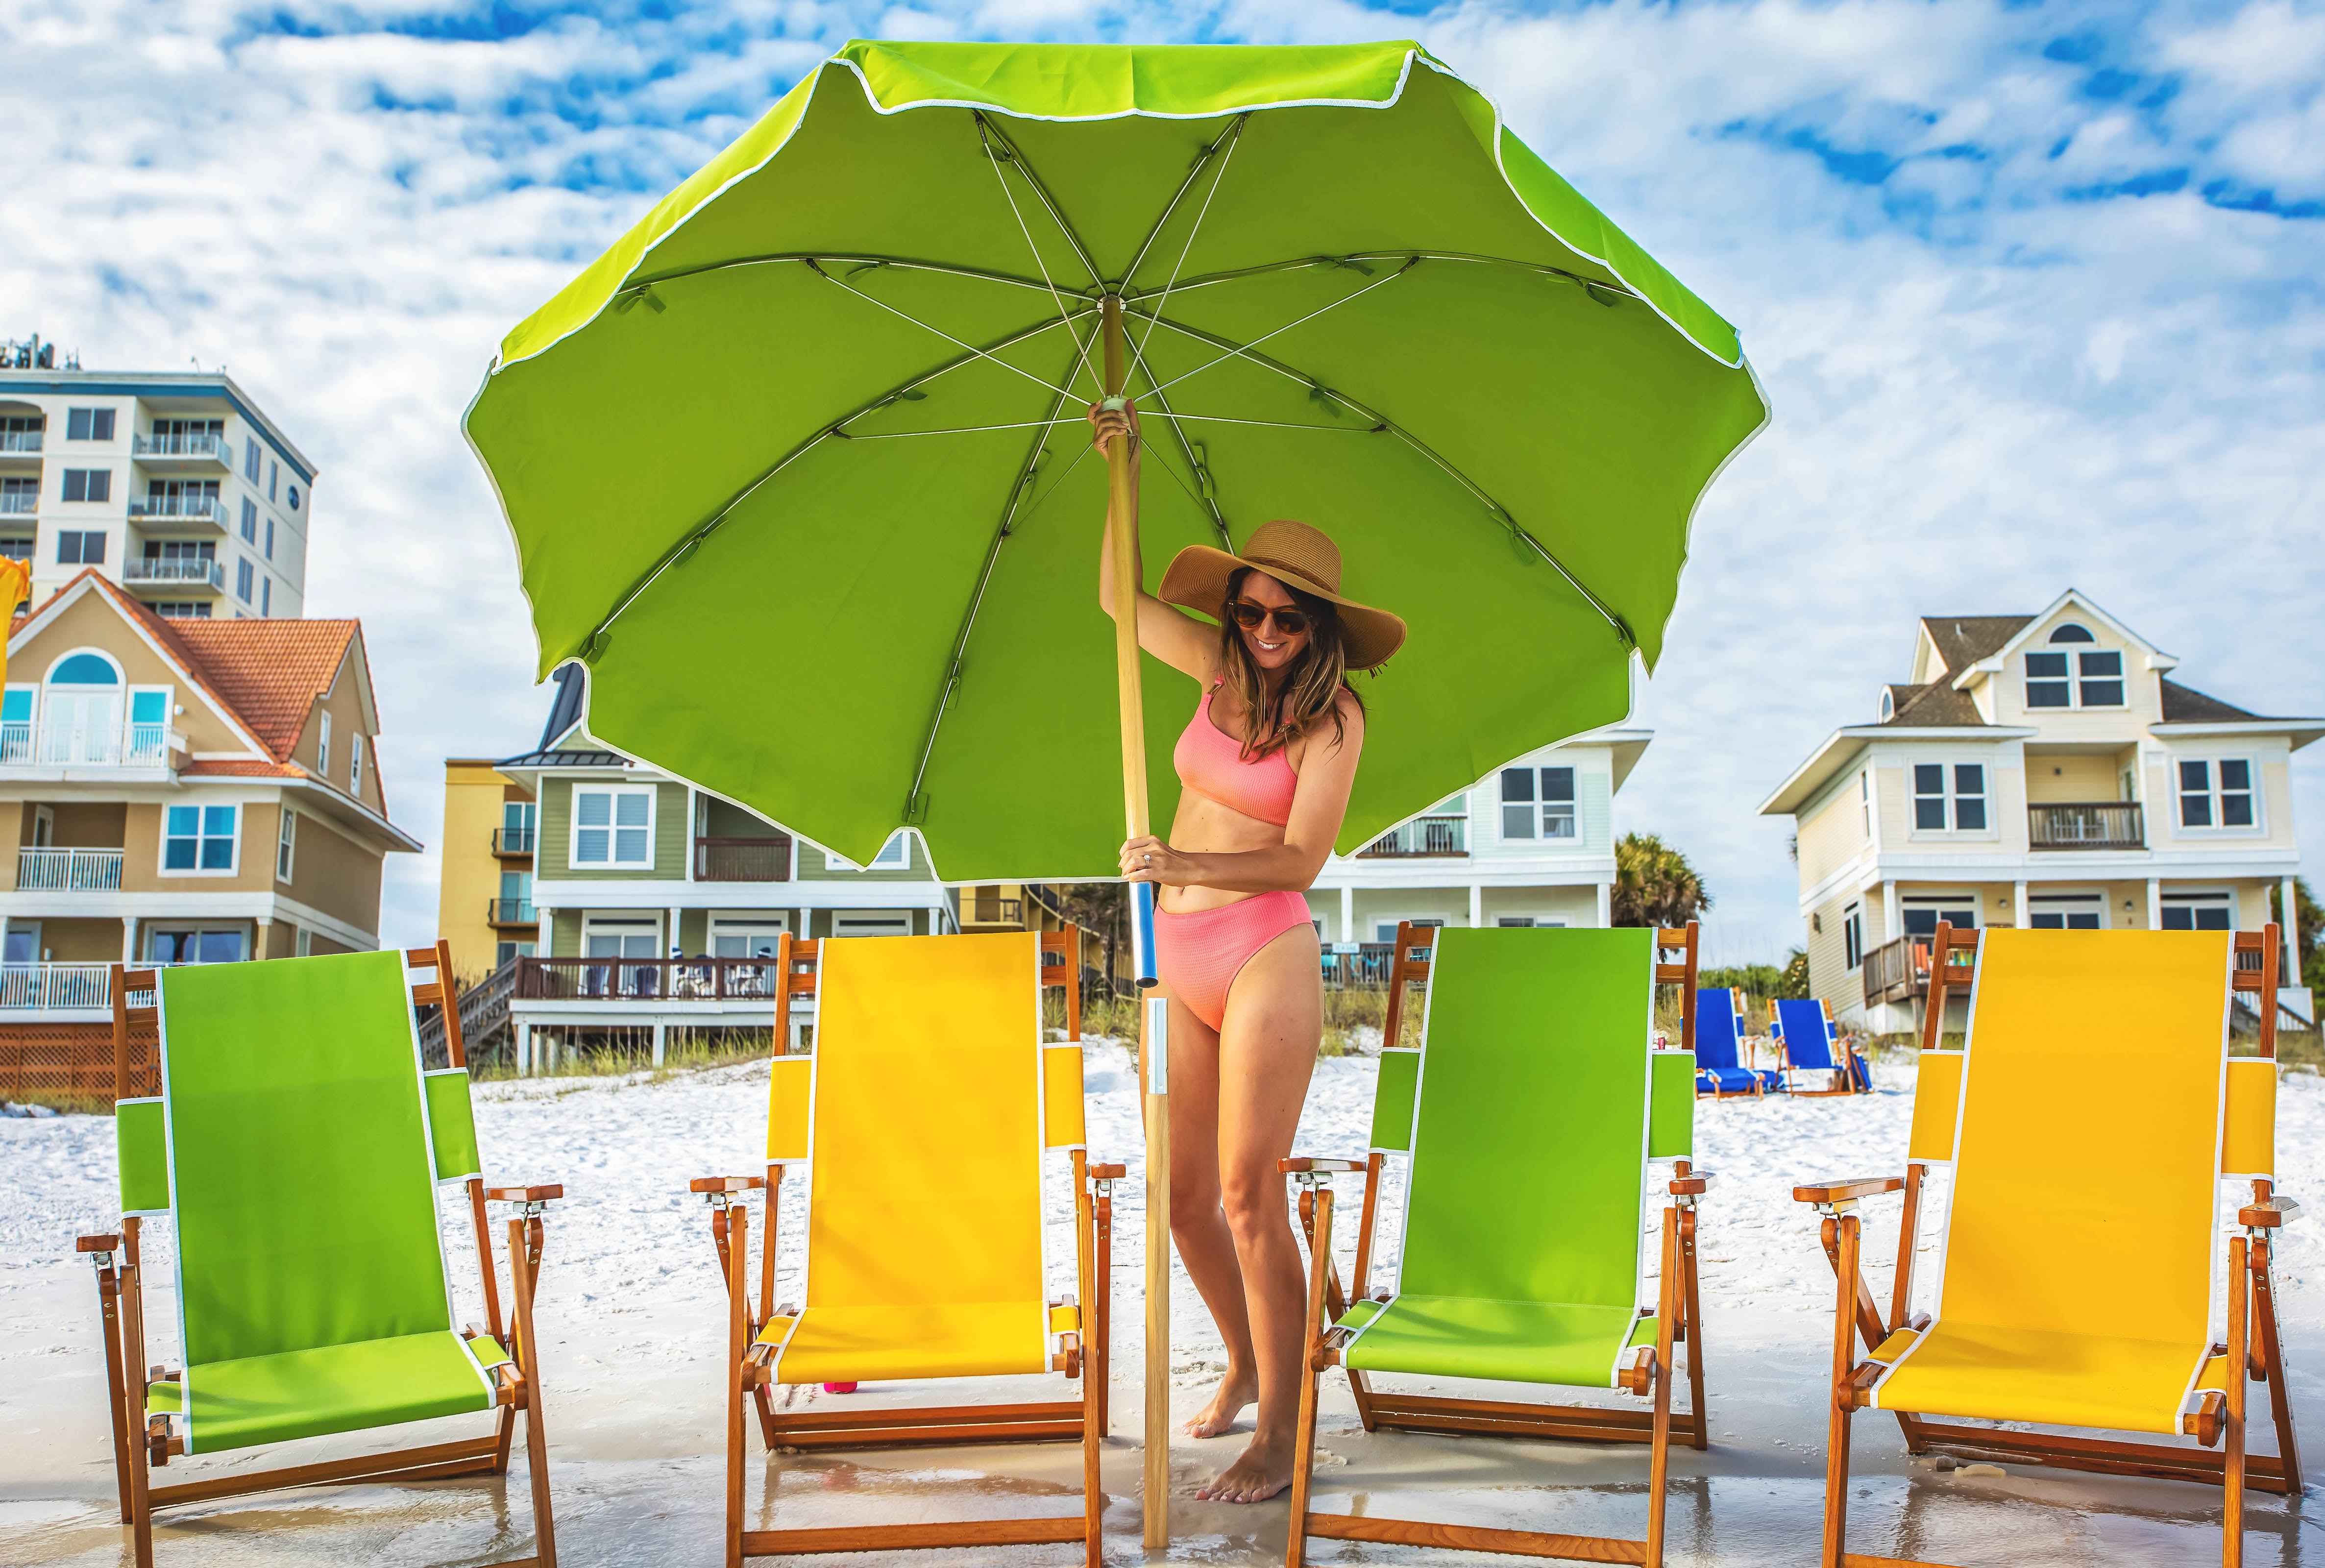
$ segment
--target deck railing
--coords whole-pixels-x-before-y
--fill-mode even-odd
[[[502,828],[494,830],[492,836],[492,852],[501,855],[529,855],[534,853],[537,830],[533,828]]]
[[[1932,939],[1909,934],[1866,951],[1861,970],[1863,999],[1866,1005],[1903,1002],[1928,994]]]
[[[699,837],[695,840],[696,881],[758,883],[789,881],[791,864],[791,840],[783,835],[755,837]]]
[[[46,1010],[110,1008],[110,965],[106,963],[23,963],[0,966],[0,1009]]]
[[[0,765],[150,766],[161,764],[180,739],[166,723],[113,724],[94,728],[58,723],[33,724],[30,719],[0,722]]]
[[[8,431],[0,432],[0,451],[27,453],[41,452],[43,449],[43,431]]]
[[[521,1000],[587,1000],[652,1002],[700,1000],[773,999],[780,969],[775,959],[708,958],[647,960],[601,958],[519,958],[515,996]]]
[[[1359,858],[1415,858],[1462,856],[1468,853],[1466,815],[1421,816],[1378,839],[1357,853]]]
[[[2145,848],[2142,806],[2137,803],[2034,803],[2028,807],[2030,848],[2033,849],[2079,850],[2141,849]]]
[[[139,457],[208,457],[230,463],[232,455],[231,442],[221,433],[210,431],[133,436],[133,455]]]
[[[123,574],[125,582],[138,583],[204,585],[223,590],[225,580],[222,563],[213,559],[193,558],[144,557],[131,559],[124,562]]]
[[[19,892],[78,891],[118,891],[122,885],[124,850],[119,849],[20,849],[16,886]]]
[[[519,898],[490,898],[488,902],[487,923],[496,925],[534,925],[538,923],[538,916],[533,900]]]

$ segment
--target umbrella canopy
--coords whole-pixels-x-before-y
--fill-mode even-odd
[[[1340,545],[1347,596],[1403,615],[1411,639],[1376,677],[1356,682],[1373,716],[1339,849],[1348,852],[1519,754],[1626,716],[1634,653],[1654,666],[1700,495],[1767,415],[1735,332],[1508,132],[1487,98],[1409,42],[1310,49],[856,42],[823,64],[510,336],[465,421],[514,530],[545,672],[570,659],[587,663],[591,734],[863,862],[902,824],[919,829],[944,879],[1109,877],[1123,827],[1111,625],[1095,597],[1107,468],[1089,453],[1082,408],[1100,395],[1099,300],[1119,296],[1146,440],[1140,530],[1148,587],[1185,544],[1236,545],[1276,516],[1314,523]],[[1179,792],[1170,752],[1200,693],[1150,660],[1144,719],[1154,821],[1167,825]]]

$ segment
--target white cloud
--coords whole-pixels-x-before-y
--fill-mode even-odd
[[[13,318],[111,367],[225,362],[320,464],[310,608],[365,617],[388,726],[382,757],[398,818],[433,842],[445,755],[501,755],[532,744],[543,708],[507,538],[457,423],[497,338],[838,42],[854,33],[1332,41],[1414,34],[1489,90],[1532,144],[1743,329],[1778,419],[1703,507],[1667,655],[1641,713],[1660,732],[1617,813],[1687,848],[1719,894],[1714,956],[1774,956],[1799,936],[1783,827],[1752,808],[1834,725],[1868,718],[1880,682],[1904,676],[1916,614],[2033,609],[2072,583],[2179,654],[2191,684],[2267,712],[2325,710],[2318,598],[2325,325],[2312,286],[2320,224],[2208,203],[2325,199],[2325,17],[2279,3],[2198,13],[1864,0],[1527,9],[1471,1],[1414,18],[1328,1],[1236,0],[1207,9],[1027,0],[885,9],[773,0],[689,9],[668,20],[576,11],[496,42],[431,0],[290,6],[294,27],[263,32],[226,0],[162,8],[103,0],[0,12],[13,87],[0,107],[12,176],[0,190],[0,293]],[[434,853],[392,862],[387,934],[418,939],[434,924]],[[2325,844],[2325,769],[2296,765],[2309,841]],[[2153,194],[2073,200],[2071,193],[2144,180]]]

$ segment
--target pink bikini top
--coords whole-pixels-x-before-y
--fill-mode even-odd
[[[1282,826],[1288,825],[1297,785],[1297,776],[1283,750],[1278,749],[1254,762],[1244,762],[1239,743],[1221,731],[1210,719],[1211,698],[1218,689],[1215,684],[1205,695],[1198,711],[1181,737],[1174,750],[1174,765],[1182,784],[1253,819]]]

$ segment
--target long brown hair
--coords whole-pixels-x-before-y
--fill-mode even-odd
[[[1238,739],[1240,759],[1248,764],[1287,747],[1329,718],[1334,725],[1336,746],[1345,740],[1345,722],[1336,700],[1345,690],[1363,710],[1362,701],[1348,681],[1342,626],[1335,604],[1288,584],[1282,584],[1311,622],[1308,645],[1285,673],[1273,705],[1269,700],[1264,672],[1249,651],[1231,612],[1223,611],[1220,623],[1219,665],[1224,684],[1234,692],[1243,710]],[[1241,568],[1229,576],[1225,598],[1232,606],[1254,568]]]

